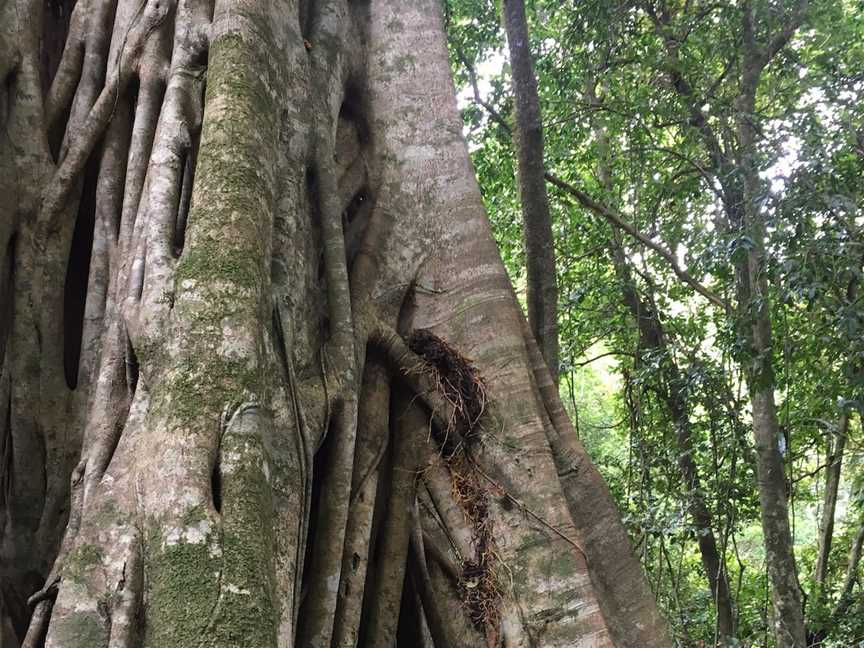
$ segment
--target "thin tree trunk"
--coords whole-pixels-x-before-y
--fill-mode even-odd
[[[613,263],[620,286],[622,300],[638,329],[641,349],[656,352],[661,359],[660,380],[665,387],[662,396],[675,427],[678,463],[684,482],[686,504],[694,524],[702,563],[715,604],[719,635],[724,644],[734,638],[734,615],[728,583],[714,533],[712,515],[705,501],[693,452],[692,432],[686,398],[680,371],[666,343],[665,331],[655,309],[639,295],[626,257],[620,232],[613,228],[613,239],[610,243]],[[605,129],[600,125],[598,111],[603,107],[596,91],[596,79],[589,73],[586,85],[586,97],[592,108],[592,123],[598,151],[598,177],[607,195],[612,195],[612,183],[609,144]]]
[[[828,566],[834,530],[834,520],[842,468],[843,459],[849,424],[849,412],[843,411],[835,429],[829,432],[829,449],[827,454],[822,507],[822,516],[819,524],[817,560],[814,569],[813,581],[817,591],[821,591],[824,587],[828,572]]]
[[[801,591],[799,583],[789,521],[784,464],[779,445],[781,435],[774,395],[775,383],[768,283],[765,273],[765,230],[760,209],[760,197],[763,189],[758,170],[756,142],[756,128],[752,118],[756,113],[756,94],[763,64],[755,49],[752,18],[745,7],[744,50],[741,91],[736,103],[736,125],[741,186],[740,219],[737,223],[752,242],[736,268],[736,282],[739,299],[738,312],[739,323],[750,346],[751,357],[745,361],[747,383],[751,401],[753,426],[756,445],[757,473],[766,559],[773,590],[773,630],[779,648],[806,648],[806,636]]]
[[[829,630],[842,622],[849,614],[852,607],[856,602],[856,598],[853,594],[855,586],[859,581],[858,572],[864,546],[864,515],[858,520],[858,528],[849,550],[845,575],[835,604],[822,623],[812,625],[808,636],[809,646],[816,646],[821,645],[829,635]],[[857,598],[859,610],[861,607],[861,597],[860,594]]]
[[[558,326],[558,293],[554,238],[546,188],[542,120],[535,75],[529,45],[529,36],[523,0],[503,0],[504,23],[509,48],[516,117],[515,137],[518,154],[518,183],[522,209],[527,275],[527,300],[529,324],[556,383],[558,379],[559,355]]]
[[[841,588],[836,605],[832,612],[831,617],[835,622],[840,622],[848,612],[855,600],[853,596],[853,592],[855,585],[858,581],[858,571],[862,556],[862,550],[864,550],[864,517],[859,523],[858,530],[853,540],[848,554],[846,571],[843,584]]]
[[[665,389],[663,397],[676,431],[676,449],[678,466],[682,476],[687,507],[694,524],[702,563],[716,607],[718,630],[723,642],[727,643],[734,638],[734,615],[729,588],[713,529],[713,517],[705,501],[701,487],[698,469],[693,453],[692,431],[680,371],[665,342],[665,332],[653,308],[640,299],[634,288],[621,247],[614,246],[613,253],[622,288],[623,298],[636,322],[640,333],[640,345],[642,349],[656,351],[661,358],[660,379]]]

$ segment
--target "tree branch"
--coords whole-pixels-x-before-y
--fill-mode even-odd
[[[619,213],[612,208],[595,200],[585,192],[571,185],[547,171],[544,177],[552,184],[576,199],[579,204],[605,219],[615,227],[623,231],[656,253],[664,259],[679,279],[690,286],[697,292],[714,304],[724,310],[731,311],[731,305],[722,298],[701,284],[687,271],[680,266],[672,253],[640,232]]]
[[[632,353],[623,351],[617,351],[613,350],[593,357],[581,362],[574,363],[574,366],[581,367],[586,366],[592,363],[605,357],[614,356],[625,356],[636,357],[636,355]]]
[[[720,172],[728,163],[726,155],[715,132],[702,112],[700,107],[702,103],[696,95],[692,86],[681,72],[681,63],[678,50],[681,41],[666,31],[669,26],[669,17],[658,16],[654,13],[649,13],[655,26],[655,31],[664,44],[668,60],[665,66],[665,71],[668,75],[674,90],[684,102],[690,118],[690,124],[696,127],[702,137],[713,163],[715,172]],[[716,91],[712,84],[712,93]]]
[[[457,55],[460,61],[465,67],[473,93],[474,102],[486,110],[490,117],[504,129],[508,134],[512,136],[512,128],[503,116],[489,103],[484,100],[480,93],[476,72],[473,66],[461,48],[457,48]]]
[[[762,55],[764,59],[763,67],[768,64],[775,55],[788,44],[794,34],[804,21],[808,7],[808,0],[798,0],[795,6],[792,10],[785,25],[782,30],[771,39]]]
[[[582,206],[601,216],[609,222],[661,256],[669,265],[678,278],[714,304],[724,310],[731,311],[731,305],[720,297],[701,284],[686,271],[680,267],[672,254],[660,245],[652,241],[627,222],[625,218],[610,207],[596,201],[587,194],[547,171],[543,174],[547,181],[574,197]],[[460,49],[457,54],[468,72],[469,80],[473,89],[475,103],[486,109],[490,116],[505,129],[507,133],[512,135],[512,130],[503,117],[491,106],[481,98],[477,84],[475,71]]]

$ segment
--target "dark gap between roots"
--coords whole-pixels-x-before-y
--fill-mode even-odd
[[[2,473],[0,473],[0,500],[3,504],[4,510],[12,495],[12,477],[14,466],[13,462],[14,458],[14,442],[12,430],[12,391],[10,386],[9,393],[6,404],[7,408],[2,433],[2,445],[0,445],[0,461],[2,461]]]
[[[345,241],[346,265],[350,268],[361,247],[371,214],[371,194],[368,187],[364,186],[359,189],[343,213],[343,232]]]
[[[306,197],[309,214],[310,235],[314,244],[314,249],[318,250],[317,259],[316,280],[319,294],[326,295],[327,291],[326,269],[324,259],[323,236],[320,207],[318,177],[316,169],[311,165],[306,168],[305,182],[306,188]],[[321,310],[320,330],[321,340],[329,340],[329,311],[326,307]]]
[[[177,196],[177,203],[174,207],[174,222],[172,240],[172,254],[176,260],[181,254],[185,238],[185,222],[186,218],[183,213],[184,191],[186,191],[187,171],[189,163],[189,151],[185,149],[180,154],[181,158],[179,164],[182,171],[180,175],[180,187]]]
[[[4,134],[8,133],[7,123],[11,112],[11,105],[14,94],[14,87],[16,79],[16,71],[12,70],[2,81],[2,91],[0,91],[0,127]]]
[[[298,16],[300,33],[305,43],[311,33],[312,29],[314,16],[313,13],[313,6],[316,4],[314,0],[300,0]]]
[[[423,646],[420,611],[417,605],[417,597],[410,574],[410,570],[406,566],[403,583],[396,637],[396,646]],[[406,561],[410,555],[410,552],[406,552]]]
[[[73,103],[68,101],[62,112],[53,124],[49,125],[48,136],[47,136],[49,148],[54,162],[59,164],[60,158],[60,153],[62,146],[64,137],[71,113],[71,104]]]
[[[130,401],[136,392],[140,373],[140,369],[139,362],[130,338],[127,333],[126,340],[126,357],[125,361],[126,367],[126,378]]]
[[[92,247],[94,235],[96,195],[96,187],[98,175],[98,153],[101,148],[101,143],[94,150],[86,164],[83,190],[79,204],[65,278],[63,314],[64,356],[64,371],[67,385],[71,390],[77,387],[79,365]]]
[[[297,636],[303,636],[303,600],[308,589],[314,548],[316,544],[317,528],[318,519],[316,513],[320,508],[322,481],[330,473],[326,468],[331,463],[330,459],[333,453],[334,441],[333,418],[331,414],[331,421],[328,421],[328,427],[325,438],[321,446],[314,455],[312,473],[313,477],[310,501],[310,511],[305,551],[304,566],[301,584],[300,621]]]
[[[211,473],[211,477],[210,481],[212,501],[213,506],[216,512],[221,514],[222,504],[222,491],[221,468],[221,460],[218,450]]]
[[[192,133],[192,140],[190,150],[184,151],[183,162],[183,170],[180,193],[175,221],[173,240],[173,253],[175,258],[179,258],[185,244],[185,236],[191,200],[198,150],[200,143],[200,132]]]
[[[124,188],[128,178],[128,156],[132,149],[132,143],[134,135],[134,127],[140,89],[140,81],[137,75],[133,75],[129,82],[125,91],[125,99],[127,104],[127,109],[121,114],[115,114],[113,119],[127,119],[129,124],[128,133],[128,140],[125,147],[127,159],[123,177],[124,181]],[[114,228],[113,235],[113,239],[116,244],[119,241],[120,233],[123,226],[122,221],[122,215],[124,212],[124,206],[121,202],[120,213],[119,217],[113,219]],[[118,102],[118,106],[123,104]]]
[[[366,119],[363,105],[364,95],[362,85],[355,80],[349,79],[344,86],[344,98],[339,111],[337,137],[337,158],[347,174],[359,164],[363,170],[362,184],[356,191],[344,209],[342,216],[343,234],[345,240],[346,264],[350,268],[364,241],[373,209],[374,195],[368,183],[368,170],[364,161],[368,155],[371,141],[370,129]]]
[[[349,122],[353,124],[356,130],[359,143],[361,147],[369,144],[371,140],[371,130],[366,119],[363,104],[364,93],[360,83],[353,79],[349,79],[345,84],[343,102],[340,108],[339,118]]]
[[[46,0],[43,5],[44,9],[42,15],[42,33],[40,55],[40,70],[42,97],[46,97],[51,84],[56,74],[69,32],[71,14],[77,0]]]
[[[3,268],[0,277],[0,368],[4,367],[6,345],[11,332],[14,311],[13,302],[13,293],[15,274],[17,234],[13,234],[8,241],[6,252],[7,267]]]
[[[197,68],[205,72],[209,63],[209,45],[194,49],[189,65],[192,68]],[[212,14],[215,2],[209,2],[208,7],[210,16],[208,20],[212,20]],[[202,101],[205,94],[206,88],[202,86],[202,93],[201,97]],[[206,73],[205,76],[204,74],[206,84]]]

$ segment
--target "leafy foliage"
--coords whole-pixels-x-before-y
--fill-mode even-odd
[[[715,163],[699,120],[704,119],[726,157],[736,157],[736,104],[742,68],[742,5],[728,2],[674,1],[558,3],[536,0],[527,6],[543,115],[547,170],[624,215],[636,229],[674,254],[680,265],[711,291],[739,307],[732,316],[714,307],[678,279],[664,260],[551,187],[560,290],[561,391],[585,443],[612,487],[654,588],[682,645],[711,645],[716,636],[712,596],[701,569],[695,528],[687,513],[688,487],[679,471],[676,420],[668,406],[670,388],[684,394],[702,496],[708,502],[733,596],[739,645],[771,646],[769,589],[762,541],[745,370],[762,359],[755,355],[740,331],[758,309],[768,308],[774,335],[772,360],[797,561],[810,629],[830,645],[853,645],[864,636],[864,599],[841,618],[832,615],[847,568],[847,554],[864,518],[862,491],[864,380],[864,297],[860,289],[864,251],[861,177],[864,170],[864,4],[847,0],[811,1],[804,23],[765,68],[759,82],[756,113],[748,116],[758,133],[756,162],[762,183],[759,207],[765,226],[767,296],[761,301],[737,304],[734,262],[756,243],[747,232],[724,226],[723,192],[739,180]],[[501,252],[518,292],[524,285],[524,264],[511,132],[499,119],[512,124],[512,100],[502,32],[495,3],[478,0],[452,0],[446,5],[452,61],[475,167]],[[813,581],[830,443],[843,412],[851,416],[826,585],[821,595]],[[630,284],[661,321],[665,337],[662,348],[648,348],[621,294]],[[793,2],[753,2],[755,36],[765,43],[781,31]],[[680,383],[668,384],[670,362],[679,369]]]

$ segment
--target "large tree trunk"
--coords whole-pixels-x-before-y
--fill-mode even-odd
[[[667,646],[671,645],[607,489],[576,439],[524,322],[491,235],[460,131],[438,3],[253,0],[82,0],[54,15],[25,0],[0,6],[0,118],[2,375],[0,379],[0,610],[3,647],[249,646],[416,645],[421,640],[449,646]],[[62,58],[49,49],[65,42]]]

